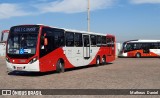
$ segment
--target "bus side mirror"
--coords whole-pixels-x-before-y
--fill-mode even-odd
[[[44,45],[47,46],[48,44],[48,39],[46,38],[44,38]]]

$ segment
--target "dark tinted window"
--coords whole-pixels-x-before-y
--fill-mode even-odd
[[[54,29],[53,33],[54,31],[54,43],[55,47],[57,47],[64,46],[65,42],[64,39],[64,30],[58,29]]]
[[[102,37],[101,36],[97,36],[97,46],[101,46]]]
[[[84,45],[84,47],[89,47],[90,45],[89,39],[89,35],[83,35]]]
[[[129,43],[125,45],[124,46],[125,51],[137,50],[144,49],[142,50],[153,49],[160,49],[160,43]]]
[[[102,45],[106,45],[106,36],[102,36]]]
[[[82,34],[78,33],[75,33],[74,39],[75,41],[75,43],[74,43],[76,47],[81,47],[83,45],[82,42]]]
[[[142,43],[142,49],[149,49],[151,45],[151,43]]]
[[[96,46],[97,42],[96,44],[96,35],[92,35],[90,36],[91,40],[91,44],[92,46]]]
[[[107,47],[114,47],[114,38],[110,37],[107,37]]]
[[[66,46],[74,46],[74,33],[72,32],[66,32],[65,36],[66,38]]]
[[[133,45],[133,49],[136,50],[142,49],[142,43],[134,43]]]
[[[125,46],[125,47],[124,51],[127,52],[133,50],[134,50],[134,44],[132,43],[127,43]]]
[[[49,53],[58,48],[62,46],[64,46],[64,30],[61,29],[49,28],[46,27],[42,29],[41,39],[40,54],[41,57]],[[45,47],[44,42],[44,38],[47,38],[48,42],[48,43]]]
[[[151,43],[150,46],[151,49],[160,49],[160,43]]]

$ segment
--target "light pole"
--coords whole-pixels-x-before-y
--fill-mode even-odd
[[[87,16],[88,28],[88,32],[90,32],[90,0],[88,0],[88,6],[87,10],[88,14]]]

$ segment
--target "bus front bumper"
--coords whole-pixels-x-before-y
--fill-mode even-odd
[[[38,59],[37,61],[31,64],[16,64],[10,63],[6,61],[7,68],[9,72],[16,71],[22,71],[35,72],[40,72],[39,61]]]

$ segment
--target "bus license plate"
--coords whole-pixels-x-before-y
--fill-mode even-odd
[[[17,67],[17,70],[22,70],[22,67]]]

